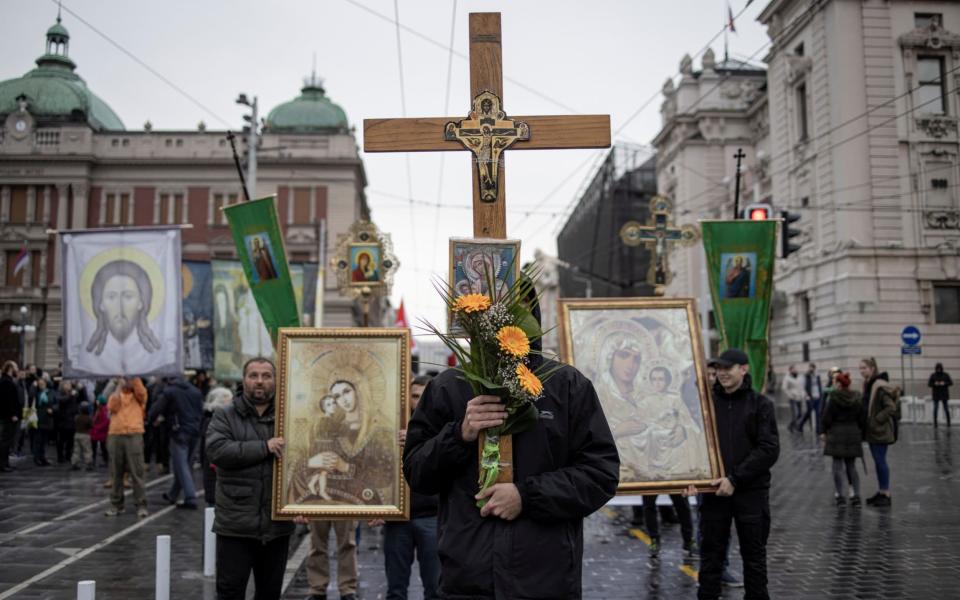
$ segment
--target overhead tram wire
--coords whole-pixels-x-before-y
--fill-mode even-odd
[[[400,99],[402,116],[406,119],[407,113],[401,37],[399,13],[399,0],[394,0],[395,24],[398,65]],[[410,204],[409,211],[412,253],[412,261],[415,269],[418,259],[416,233],[416,222],[414,212],[411,165],[409,152],[404,153],[406,171],[407,187],[407,196]],[[414,288],[415,302],[419,299],[418,288]]]
[[[445,116],[449,114],[449,108],[452,76],[453,52],[455,37],[457,9],[457,0],[453,0],[451,15],[451,23],[449,41],[449,48],[443,114]],[[439,152],[439,161],[437,195],[437,207],[434,211],[434,223],[432,239],[435,245],[439,234],[440,210],[441,201],[443,197],[443,185],[445,161],[446,152]],[[434,266],[436,261],[439,254],[434,254]]]
[[[658,90],[647,99],[623,122],[613,131],[613,137],[621,136],[623,130],[661,95],[662,91]],[[726,24],[713,36],[691,58],[700,57],[730,26]],[[715,85],[697,99],[693,106],[697,105],[702,99],[711,93],[729,78],[730,74],[726,73]],[[772,44],[772,40],[767,42],[752,54],[744,63],[748,63],[764,50]],[[563,212],[567,214],[572,211],[578,199],[574,197],[568,203]],[[749,6],[749,1],[734,17],[734,20],[740,17]],[[579,170],[594,157],[588,157],[576,168]],[[541,204],[545,203],[551,195],[547,195]],[[787,28],[796,23],[796,19]]]
[[[132,52],[71,9],[56,0],[51,0],[54,4],[58,4],[62,9],[91,30],[143,68],[159,79],[169,87],[228,128],[232,127],[231,122],[225,119],[197,99],[164,75],[141,59]]]

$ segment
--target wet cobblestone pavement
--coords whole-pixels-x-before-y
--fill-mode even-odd
[[[773,523],[768,551],[771,597],[776,599],[825,598],[864,599],[904,598],[928,600],[956,598],[956,582],[960,576],[960,482],[956,467],[960,460],[960,428],[950,433],[925,426],[903,426],[901,441],[889,451],[894,496],[892,508],[835,508],[829,464],[812,438],[781,432],[782,455],[775,469],[771,498]],[[105,469],[90,473],[60,467],[35,468],[28,459],[14,462],[21,470],[0,476],[0,600],[10,597],[27,600],[75,598],[77,580],[96,579],[98,600],[154,597],[155,536],[172,535],[171,599],[214,599],[213,583],[202,576],[202,511],[185,511],[166,506],[159,495],[170,485],[168,476],[148,479],[151,517],[138,522],[131,510],[117,518],[104,518],[108,493],[103,487]],[[643,531],[630,524],[630,508],[616,507],[601,510],[587,521],[583,570],[585,599],[695,598],[697,562],[683,559],[678,525],[662,527],[663,549],[659,561],[650,560]],[[360,598],[369,600],[386,597],[380,533],[363,526],[360,548]],[[285,598],[302,599],[308,594],[304,569],[299,560],[307,549],[300,537],[291,541],[291,561]],[[866,476],[858,463],[865,498],[876,490],[873,466],[868,454]],[[415,567],[409,598],[423,598]],[[742,590],[728,589],[724,598],[742,598]],[[740,569],[735,545],[732,550],[733,570]],[[338,598],[333,585],[328,597]]]

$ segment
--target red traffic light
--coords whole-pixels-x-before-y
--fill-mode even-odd
[[[773,219],[773,211],[771,206],[766,203],[755,203],[744,208],[741,218],[749,220],[755,220],[759,221]]]

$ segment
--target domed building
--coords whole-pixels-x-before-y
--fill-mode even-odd
[[[116,111],[89,88],[69,54],[71,36],[59,17],[46,33],[44,51],[33,68],[20,75],[0,72],[0,228],[0,360],[20,358],[20,338],[9,326],[21,324],[21,308],[26,306],[26,322],[38,328],[26,336],[24,361],[54,368],[60,360],[61,296],[56,236],[47,235],[48,229],[61,230],[126,226],[184,225],[182,255],[186,265],[204,267],[209,274],[212,259],[235,260],[236,250],[221,208],[244,199],[226,130],[211,130],[201,121],[194,130],[159,130],[146,123],[141,130],[128,129]],[[263,122],[258,146],[255,197],[274,195],[290,262],[304,265],[304,313],[314,297],[324,297],[324,326],[349,326],[357,323],[351,302],[337,295],[334,273],[329,273],[324,284],[327,294],[314,294],[322,226],[330,241],[361,217],[370,218],[365,195],[366,175],[346,112],[329,98],[315,73],[306,80],[299,96],[272,109]],[[196,317],[195,329],[214,328],[212,301]],[[213,367],[206,348],[203,360],[190,365],[191,348],[186,348],[189,366]],[[237,152],[246,155],[246,136],[237,136]],[[156,82],[148,75],[141,84],[146,88]],[[30,260],[23,266],[23,252]]]
[[[105,102],[88,89],[83,79],[75,73],[76,65],[68,56],[69,34],[58,15],[57,21],[46,33],[46,52],[36,60],[37,67],[21,77],[0,82],[0,117],[13,121],[13,131],[22,135],[32,126],[46,126],[67,123],[85,123],[97,131],[110,130],[121,131],[125,129],[119,117]]]

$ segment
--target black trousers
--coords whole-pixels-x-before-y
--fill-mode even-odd
[[[722,591],[721,577],[723,572],[725,556],[729,541],[731,523],[735,523],[743,562],[745,594],[744,600],[770,600],[767,588],[766,547],[770,529],[769,492],[765,490],[736,491],[731,497],[720,497],[713,494],[704,494],[700,509],[701,551],[698,598],[702,600],[715,600],[720,598]]]
[[[5,468],[9,466],[9,455],[16,433],[20,426],[20,422],[14,422],[8,418],[0,421],[0,468]]]
[[[217,600],[245,600],[247,584],[252,570],[254,576],[255,590],[254,600],[280,600],[289,547],[289,536],[283,536],[266,543],[252,538],[245,538],[217,535],[216,573]]]
[[[681,525],[682,536],[685,543],[692,541],[693,537],[692,521],[690,507],[687,499],[678,494],[671,494],[670,497]],[[643,506],[644,522],[646,530],[649,536],[653,538],[659,538],[660,534],[659,529],[658,509],[656,503],[657,496],[649,495],[643,497]]]
[[[67,462],[71,459],[73,450],[75,429],[57,428],[56,435],[57,433],[56,443],[57,457],[58,463]]]

